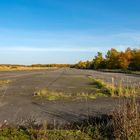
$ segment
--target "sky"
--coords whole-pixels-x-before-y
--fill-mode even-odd
[[[92,60],[98,51],[106,53],[108,49],[115,48],[121,51],[129,47],[134,48],[140,48],[140,0],[0,0],[0,64],[35,64],[39,63],[43,64],[54,63],[75,63],[81,60]]]

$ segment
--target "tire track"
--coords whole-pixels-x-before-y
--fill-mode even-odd
[[[48,89],[50,87],[57,81],[65,74],[66,70],[65,68],[64,70],[62,69],[58,69],[63,71],[61,72],[59,76],[57,77],[47,85]],[[58,71],[58,70],[57,70],[57,71]]]

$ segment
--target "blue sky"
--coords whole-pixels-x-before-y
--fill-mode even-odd
[[[45,63],[75,63],[81,60],[91,60],[98,50],[104,53],[111,48],[115,48],[119,50],[123,50],[128,47],[135,48],[140,48],[140,7],[139,9],[140,1],[138,0],[13,0],[1,0],[0,3],[0,63],[22,64]]]

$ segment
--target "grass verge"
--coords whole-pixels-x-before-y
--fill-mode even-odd
[[[4,128],[0,130],[0,139],[3,140],[92,140],[90,136],[89,136],[85,133],[78,130],[55,130],[39,129],[40,130],[34,129],[29,129],[25,127],[14,128],[10,127],[12,128]]]
[[[139,91],[140,89],[131,88],[134,86],[130,87],[127,87],[129,86],[125,87],[123,86],[121,80],[118,86],[115,86],[114,81],[114,79],[112,79],[112,84],[107,83],[102,80],[98,79],[94,79],[90,77],[90,79],[93,81],[93,85],[97,85],[98,88],[101,89],[102,93],[109,96],[114,97],[130,97],[137,96],[139,95]]]
[[[97,71],[106,72],[115,73],[119,73],[132,74],[140,75],[140,71],[134,71],[130,70],[116,69],[100,69]]]

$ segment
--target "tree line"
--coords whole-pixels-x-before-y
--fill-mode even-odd
[[[72,65],[68,64],[32,64],[34,65],[30,65],[30,67],[56,67],[60,68],[65,67],[70,67]]]
[[[108,50],[106,54],[105,53],[105,57],[101,52],[98,52],[96,56],[94,57],[92,61],[81,61],[78,63],[72,66],[73,67],[81,69],[115,69],[132,70],[140,70],[140,49],[134,49],[128,48],[124,51],[118,51],[117,49],[113,48],[109,50]]]
[[[29,68],[27,67],[32,68],[34,68],[38,67],[42,68],[43,66],[43,68],[48,67],[56,67],[60,68],[65,67],[71,67],[71,64],[39,64],[25,65],[11,64],[0,64],[0,67],[5,67],[14,68],[25,67]]]

